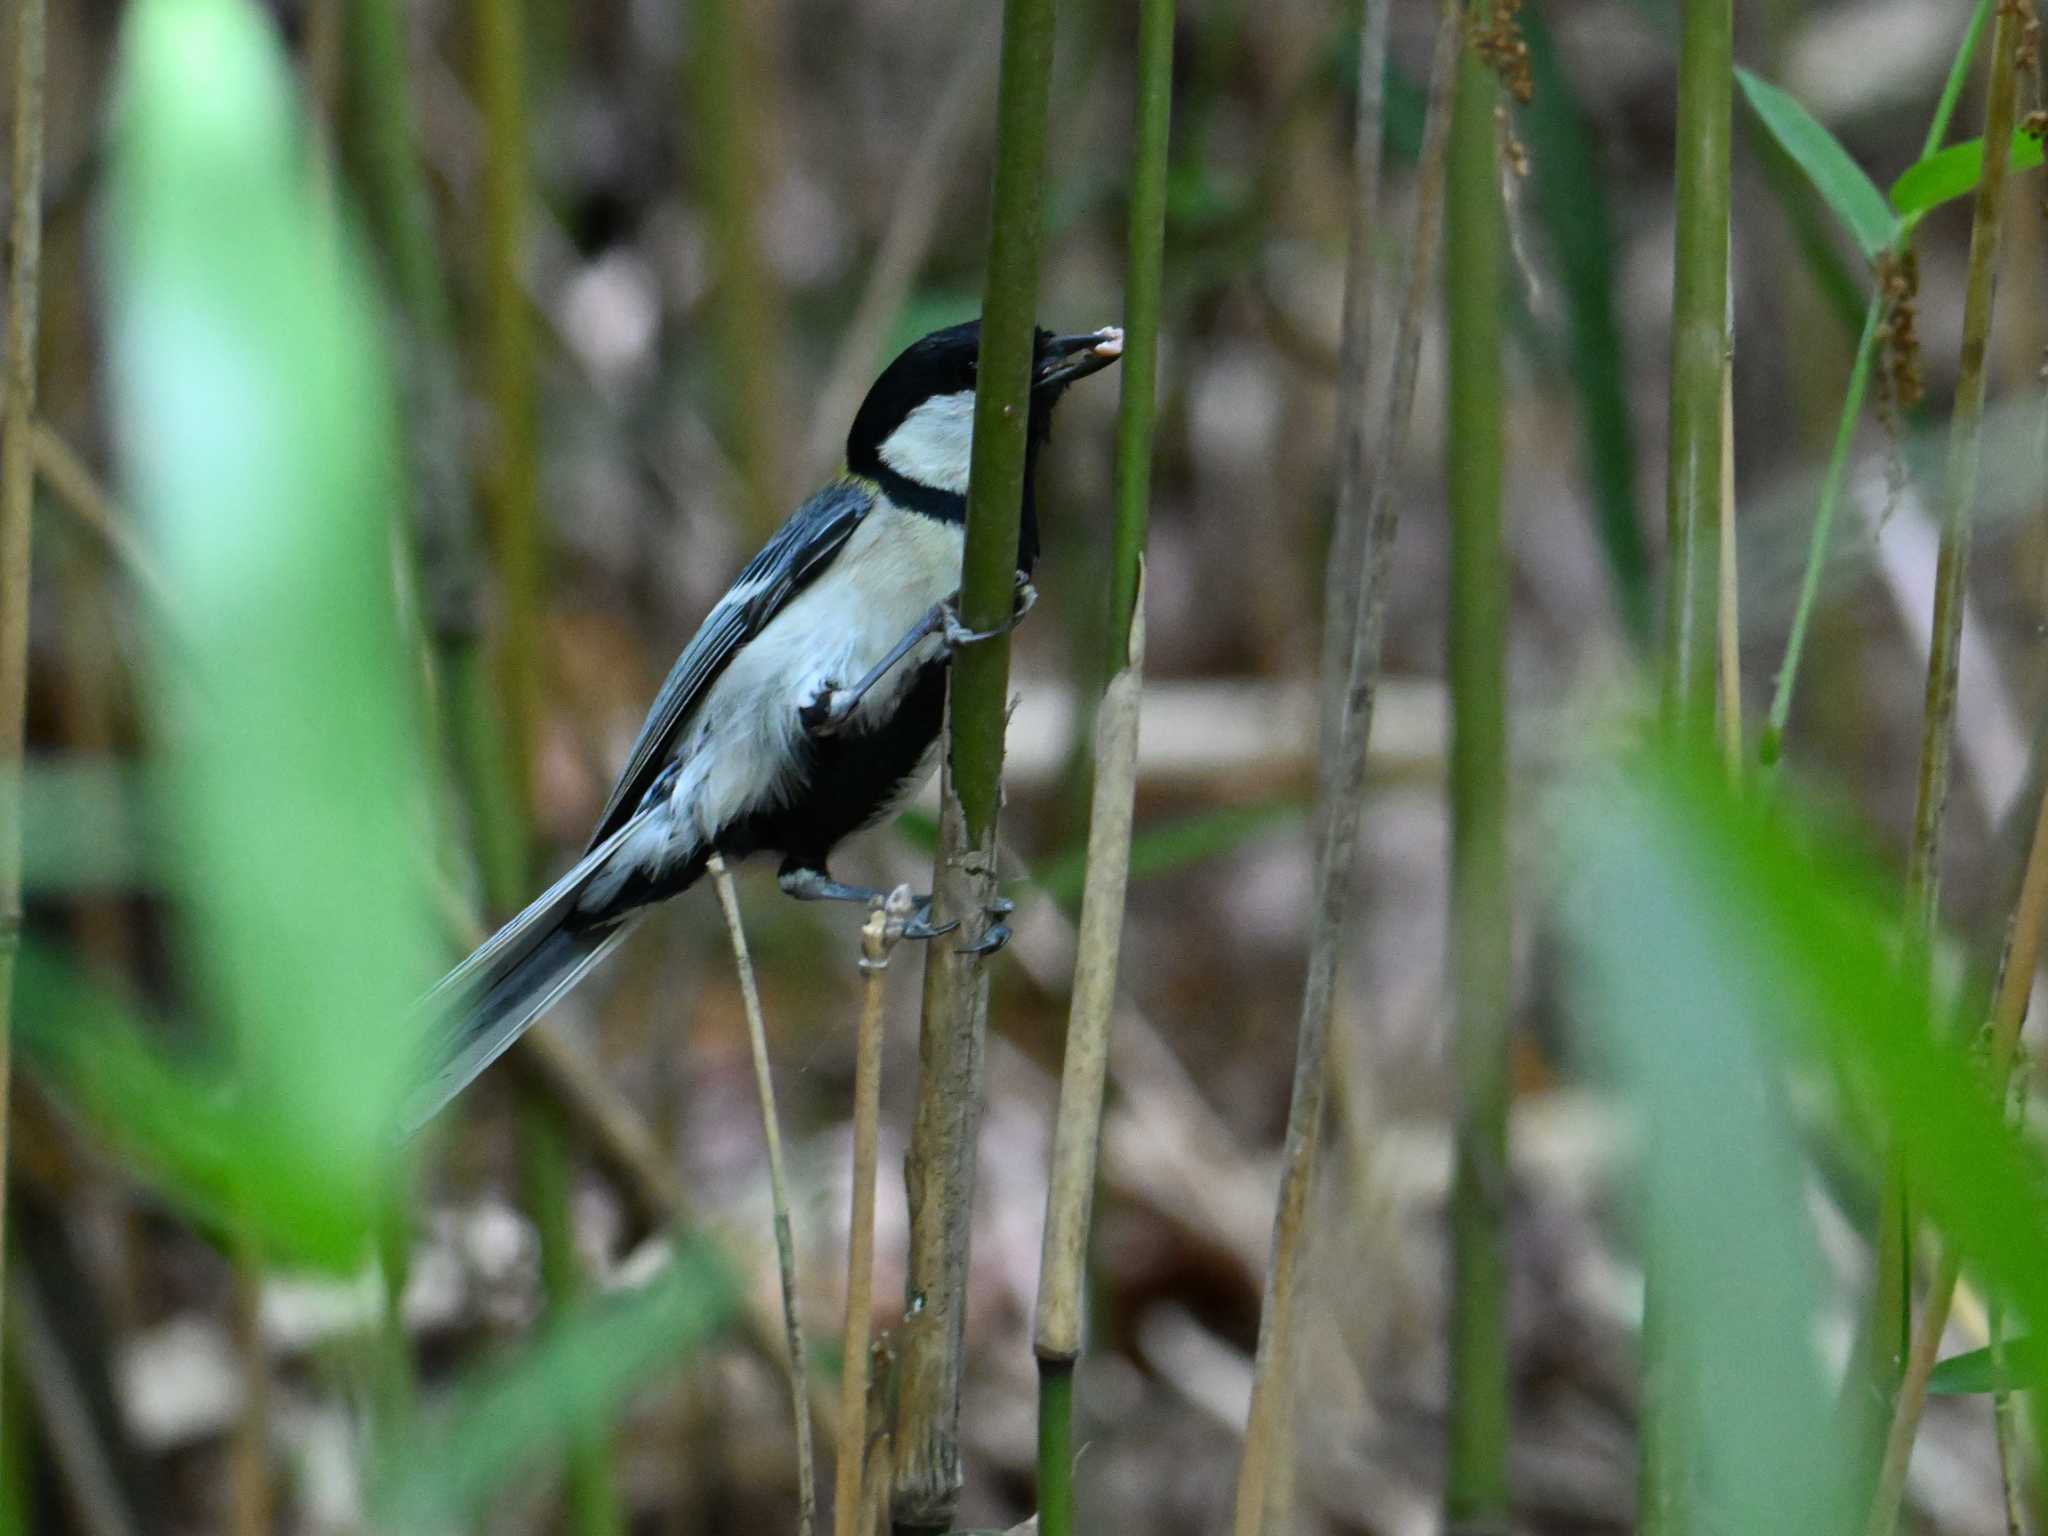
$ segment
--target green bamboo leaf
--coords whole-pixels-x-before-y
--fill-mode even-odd
[[[473,1526],[495,1490],[560,1452],[572,1437],[612,1421],[634,1393],[701,1352],[739,1311],[741,1287],[713,1245],[702,1239],[687,1239],[659,1275],[641,1289],[586,1304],[550,1327],[538,1341],[506,1361],[483,1367],[455,1391],[449,1404],[392,1437],[392,1456],[381,1471],[375,1530],[441,1532]]]
[[[1750,106],[1775,140],[1798,165],[1856,241],[1866,257],[1873,261],[1891,244],[1900,223],[1881,192],[1837,139],[1792,96],[1740,67],[1735,72]]]
[[[1972,194],[1982,176],[1983,144],[1981,137],[1947,147],[1914,163],[1893,182],[1890,194],[1891,204],[1901,218],[1916,218],[1942,204]],[[2009,169],[2016,172],[2041,166],[2044,156],[2042,139],[2022,129],[2014,132]]]
[[[1990,1393],[1998,1387],[1991,1350],[1983,1348],[1946,1358],[1936,1364],[1929,1380],[1929,1392],[1938,1395],[1970,1395]],[[2048,1382],[2048,1352],[2035,1337],[2009,1339],[2005,1344],[2006,1382],[2009,1387],[2021,1390],[2037,1389]]]

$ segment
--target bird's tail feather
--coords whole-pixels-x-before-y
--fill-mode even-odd
[[[635,826],[630,822],[601,843],[438,983],[423,1001],[429,1052],[422,1080],[404,1109],[406,1134],[416,1132],[479,1075],[623,939],[641,915],[638,909],[594,919],[575,910],[585,888]]]

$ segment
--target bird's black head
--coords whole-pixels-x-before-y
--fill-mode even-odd
[[[896,501],[952,505],[965,495],[969,477],[979,342],[979,321],[971,321],[927,334],[902,352],[877,379],[856,415],[846,446],[849,470],[879,481]],[[1122,332],[1111,327],[1085,335],[1061,336],[1038,330],[1033,374],[1030,451],[1047,435],[1053,406],[1071,383],[1112,363],[1122,355]]]

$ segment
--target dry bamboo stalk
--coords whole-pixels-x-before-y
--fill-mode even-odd
[[[1080,1352],[1083,1283],[1129,865],[1144,641],[1142,598],[1130,632],[1130,662],[1110,680],[1098,717],[1096,767],[1085,878],[1069,1020],[1053,1143],[1036,1310],[1034,1348],[1041,1359],[1072,1361]]]
[[[886,981],[891,952],[913,910],[909,886],[899,886],[883,904],[872,909],[862,931],[863,1004],[858,1036],[853,1111],[853,1151],[846,1309],[844,1322],[840,1403],[840,1447],[835,1469],[834,1536],[859,1536],[864,1497],[873,1289],[875,1191],[877,1172],[880,1087]]]
[[[1302,1257],[1304,1219],[1319,1141],[1339,938],[1349,911],[1349,868],[1355,845],[1366,754],[1378,683],[1380,643],[1396,520],[1391,461],[1405,434],[1414,392],[1421,327],[1433,285],[1461,14],[1458,4],[1445,4],[1431,71],[1415,235],[1390,388],[1378,420],[1369,508],[1359,557],[1366,588],[1352,611],[1346,689],[1333,771],[1322,787],[1309,967],[1304,993],[1282,1174],[1261,1313],[1251,1406],[1237,1492],[1234,1528],[1238,1536],[1253,1536],[1265,1528],[1282,1398],[1292,1390],[1291,1349],[1294,1295]]]
[[[816,1521],[814,1464],[809,1407],[809,1372],[798,1306],[795,1253],[780,1129],[768,1059],[762,1011],[734,884],[723,858],[714,851],[708,862],[732,943],[745,1014],[769,1162],[774,1227],[791,1376],[799,1484],[799,1536],[812,1536]]]

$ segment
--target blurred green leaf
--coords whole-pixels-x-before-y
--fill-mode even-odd
[[[1945,1358],[1936,1364],[1929,1378],[1929,1391],[1936,1395],[1969,1395],[1990,1393],[1999,1387],[1991,1350],[1983,1348]],[[2010,1339],[2004,1345],[2007,1385],[2018,1390],[2035,1390],[2048,1383],[2048,1354],[2033,1337]]]
[[[1867,259],[1874,260],[1892,241],[1899,223],[1881,192],[1836,139],[1793,96],[1740,67],[1735,71],[1749,105],[1780,146],[1791,156],[1857,242]]]
[[[606,1297],[572,1312],[514,1358],[476,1371],[441,1412],[426,1415],[405,1434],[394,1436],[393,1458],[383,1472],[376,1530],[445,1532],[476,1520],[496,1489],[559,1454],[570,1437],[611,1421],[637,1389],[681,1366],[704,1348],[739,1310],[740,1285],[708,1240],[687,1238],[662,1272],[638,1291]]]
[[[293,76],[271,22],[250,0],[137,0],[123,16],[112,132],[109,259],[114,397],[126,490],[188,624],[153,657],[154,739],[165,744],[162,823],[180,852],[171,883],[199,1010],[223,1043],[233,1131],[250,1153],[236,1159],[240,1209],[274,1213],[295,1201],[307,1215],[252,1237],[302,1242],[320,1233],[327,1263],[356,1263],[393,1170],[393,1108],[413,1067],[411,1007],[433,971],[435,930],[423,877],[427,802],[411,670],[394,609],[392,508],[401,500],[393,408],[352,231],[317,194]]]
[[[217,1062],[174,1058],[167,1050],[168,1028],[146,1021],[136,1005],[30,944],[19,955],[17,1044],[23,1061],[52,1093],[84,1117],[107,1143],[160,1183],[166,1196],[218,1236],[244,1224],[261,1230],[286,1256],[314,1258],[352,1249],[353,1227],[329,1224],[330,1213],[271,1181],[244,1182],[243,1164],[291,1155],[267,1142],[270,1126],[251,1126],[238,1114],[231,1084]]]
[[[1678,1412],[1697,1435],[1703,1514],[1696,1527],[1792,1534],[1841,1528],[1847,1463],[1813,1343],[1823,1270],[1804,1207],[1802,1166],[1774,1088],[1773,1013],[1780,995],[1769,956],[1745,932],[1743,897],[1716,878],[1695,846],[1686,784],[1667,765],[1652,763],[1589,773],[1567,793],[1559,866],[1580,1002],[1641,1127],[1646,1246],[1654,1251],[1674,1338]]]
[[[2048,1165],[2038,1147],[2007,1134],[1999,1101],[1962,1033],[1947,1027],[1931,1004],[1925,967],[1900,962],[1900,893],[1864,860],[1812,832],[1789,805],[1736,796],[1715,764],[1666,755],[1583,781],[1573,797],[1565,848],[1575,934],[1587,955],[1600,1017],[1642,1095],[1656,1163],[1664,1160],[1665,1214],[1652,1231],[1680,1247],[1708,1290],[1812,1318],[1805,1258],[1787,1269],[1782,1213],[1751,1210],[1747,1232],[1711,1219],[1745,1186],[1783,1130],[1756,1123],[1759,1106],[1775,1102],[1779,1090],[1759,1074],[1750,1103],[1727,1103],[1707,1086],[1700,1053],[1735,1047],[1691,1038],[1701,1032],[1761,1041],[1830,1072],[1869,1150],[1896,1143],[1929,1217],[2026,1320],[2048,1318]],[[1744,1324],[1728,1309],[1704,1347],[1746,1360],[1774,1390],[1721,1406],[1755,1421],[1734,1428],[1754,1463],[1708,1456],[1709,1464],[1755,1466],[1772,1497],[1785,1496],[1786,1459],[1818,1455],[1813,1429],[1780,1418],[1812,1408],[1786,1363],[1807,1356],[1809,1332],[1788,1344],[1779,1325]],[[1768,1284],[1750,1277],[1751,1256],[1774,1267]],[[1773,1523],[1737,1520],[1735,1529],[1785,1528]],[[1760,1341],[1776,1352],[1771,1359],[1746,1353]]]
[[[1914,163],[1892,183],[1890,203],[1901,218],[1915,218],[1942,204],[1974,193],[1982,174],[1984,144],[1981,137],[1947,147]],[[2043,162],[2043,140],[2021,129],[2014,132],[2009,168],[2016,172],[2039,167]]]

